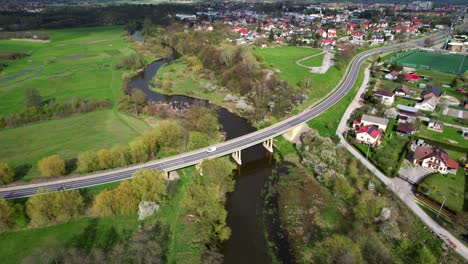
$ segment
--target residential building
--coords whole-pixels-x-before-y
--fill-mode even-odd
[[[333,29],[331,28],[327,30],[327,35],[330,39],[331,38],[337,37],[337,34],[336,29]]]
[[[385,105],[390,106],[394,103],[394,93],[387,91],[383,90],[379,90],[374,92],[374,96],[381,101],[380,102],[380,103]]]
[[[399,123],[396,130],[397,134],[397,135],[404,136],[410,136],[414,134],[418,131],[418,127],[414,125],[412,125],[405,123]]]
[[[384,38],[383,34],[379,33],[375,33],[377,34],[374,34],[371,41],[373,45],[382,45],[384,42]]]
[[[413,123],[416,121],[418,114],[418,109],[413,107],[402,105],[397,105],[397,108],[399,112],[397,119],[398,119],[398,122],[405,123]]]
[[[358,41],[363,40],[364,36],[364,34],[360,32],[353,32],[352,34],[353,40],[357,40]]]
[[[434,120],[430,120],[428,123],[428,129],[430,129],[438,132],[442,132],[443,130],[443,123],[439,121]]]
[[[385,75],[385,79],[391,80],[393,81],[397,79],[399,74],[397,71],[391,71],[391,72]]]
[[[388,125],[389,121],[388,119],[369,115],[363,114],[360,120],[361,126],[375,125],[379,127],[378,128],[383,130],[384,131],[385,131]]]
[[[413,157],[413,163],[421,165],[422,167],[431,169],[436,171],[442,174],[447,174],[451,170],[457,170],[459,166],[457,162],[451,159],[447,153],[439,146],[432,146],[426,145],[428,146],[418,146],[415,151]]]
[[[421,95],[422,98],[435,97],[439,98],[442,94],[442,92],[437,88],[433,87],[427,90],[422,92]]]
[[[438,101],[438,98],[434,96],[430,96],[432,97],[425,97],[422,102],[416,104],[415,107],[415,108],[423,110],[432,112],[436,109]]]
[[[408,73],[410,74],[405,74],[405,81],[408,82],[415,82],[419,81],[420,77],[418,74],[412,73]]]
[[[408,86],[402,85],[402,86],[396,89],[395,91],[395,95],[404,96],[408,96],[410,95],[410,91]]]
[[[373,145],[379,145],[383,134],[383,130],[381,129],[376,125],[364,125],[366,126],[361,126],[356,133],[356,140],[361,143],[363,144],[375,146]]]

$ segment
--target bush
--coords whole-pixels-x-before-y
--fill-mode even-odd
[[[84,173],[96,171],[100,169],[99,164],[99,163],[96,152],[92,151],[85,151],[78,156],[78,171]]]
[[[14,211],[10,204],[6,200],[2,199],[0,199],[0,232],[7,230],[13,226],[13,218],[12,216]]]
[[[61,176],[65,174],[65,161],[62,159],[57,155],[53,155],[42,159],[38,162],[38,168],[42,175],[46,177],[56,177]]]
[[[6,163],[0,163],[0,186],[3,185],[10,183],[13,181],[14,181],[15,173],[13,169]]]

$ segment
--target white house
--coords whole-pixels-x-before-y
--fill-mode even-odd
[[[390,106],[394,103],[394,99],[395,97],[393,93],[388,91],[383,90],[379,90],[374,92],[374,96],[381,101],[380,102],[380,103],[385,105]]]
[[[398,76],[398,72],[394,71],[391,72],[385,75],[385,79],[391,80],[392,81],[396,80]]]
[[[435,120],[430,120],[428,123],[428,129],[430,129],[438,132],[442,132],[443,130],[443,123]]]
[[[424,98],[422,102],[416,104],[415,107],[415,108],[427,111],[433,112],[436,108],[438,101],[438,99],[434,96],[430,96],[432,97],[428,97]]]
[[[356,130],[356,140],[361,143],[363,144],[370,145],[376,145],[380,144],[381,139],[383,132],[382,128],[381,130],[377,125],[367,125],[365,126],[361,126],[357,132]]]
[[[425,168],[429,168],[442,174],[447,174],[451,170],[457,170],[459,165],[456,161],[452,160],[449,156],[441,147],[435,146],[418,146],[415,151],[413,157],[413,163],[418,164]]]
[[[396,89],[395,91],[395,95],[402,96],[409,96],[410,92],[409,88],[407,86],[403,85],[402,86]]]

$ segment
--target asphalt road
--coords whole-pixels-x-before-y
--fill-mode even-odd
[[[121,169],[111,170],[99,173],[58,180],[54,180],[38,183],[33,183],[3,188],[0,188],[0,197],[10,199],[32,196],[36,194],[38,188],[46,188],[54,191],[84,188],[97,185],[129,179],[135,171],[142,168],[149,169],[156,169],[164,171],[169,171],[185,167],[199,163],[204,160],[230,154],[240,149],[244,149],[257,144],[261,143],[266,140],[283,134],[300,124],[316,117],[340,101],[355,84],[361,66],[365,60],[374,55],[413,47],[422,44],[423,40],[416,40],[411,42],[369,50],[356,56],[347,68],[347,73],[340,84],[334,90],[332,94],[322,101],[298,114],[269,127],[263,129],[216,145],[216,151],[209,153],[202,149],[182,154]],[[432,36],[434,42],[439,41],[445,37],[446,33],[442,32]]]

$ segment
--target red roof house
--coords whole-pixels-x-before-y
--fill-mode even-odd
[[[420,78],[420,76],[419,75],[414,73],[409,73],[411,74],[405,74],[405,81],[408,82],[415,82],[419,80]]]

